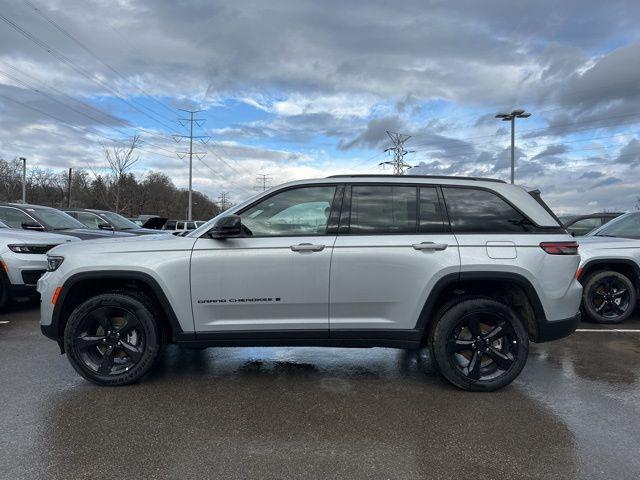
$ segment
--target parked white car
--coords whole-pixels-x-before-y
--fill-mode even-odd
[[[496,180],[471,177],[379,176],[344,176],[294,182],[269,190],[230,209],[185,237],[164,235],[84,242],[82,250],[61,246],[49,251],[49,271],[37,283],[42,296],[41,327],[44,334],[57,341],[78,373],[99,385],[121,385],[137,381],[151,368],[163,343],[174,342],[188,347],[269,345],[418,348],[429,345],[436,366],[445,378],[462,389],[492,391],[510,383],[525,366],[530,342],[550,341],[573,333],[578,323],[582,289],[575,277],[579,262],[577,242],[564,230],[537,193]]]
[[[0,261],[2,268],[0,275],[0,308],[5,306],[11,300],[33,296],[36,292],[36,284],[41,275],[45,273],[47,266],[47,258],[46,253],[52,248],[64,243],[80,241],[77,237],[34,231],[12,229],[0,221]]]
[[[640,281],[640,212],[631,212],[618,217],[583,237],[579,238],[581,262],[578,278],[584,286],[582,307],[587,317],[594,322],[603,323],[620,323],[631,316],[637,304]]]

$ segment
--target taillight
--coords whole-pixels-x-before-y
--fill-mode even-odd
[[[543,242],[538,245],[547,253],[553,255],[578,255],[578,243],[574,241],[569,241],[565,242]]]

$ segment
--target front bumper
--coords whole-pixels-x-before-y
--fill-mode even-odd
[[[570,335],[575,331],[579,324],[581,319],[581,313],[579,312],[572,317],[564,319],[552,321],[544,320],[538,321],[536,335],[532,340],[536,343],[541,343],[556,340]]]

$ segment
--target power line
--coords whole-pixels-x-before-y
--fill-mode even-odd
[[[39,39],[15,22],[1,13],[0,14],[0,20],[2,20],[23,36],[28,39],[64,64],[69,66],[84,77],[108,91],[127,105],[142,114],[154,121],[172,130],[173,128],[150,114],[139,108],[131,102],[121,96],[119,92],[108,85],[93,74],[84,69],[45,42]]]
[[[166,109],[173,114],[175,114],[174,110],[158,100],[141,87],[135,84],[128,78],[108,63],[106,62],[91,49],[50,17],[43,12],[38,7],[28,0],[24,2],[36,13],[46,21],[57,29],[61,33],[72,41],[90,55],[115,74],[159,105]],[[156,112],[145,105],[140,105],[159,116],[168,120],[168,118]]]
[[[219,201],[222,212],[223,211],[227,210],[229,192],[222,191],[219,195]]]

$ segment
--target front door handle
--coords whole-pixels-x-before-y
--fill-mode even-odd
[[[297,252],[312,251],[310,252],[322,251],[325,247],[325,245],[318,244],[304,243],[300,243],[302,244],[295,245],[291,245],[290,248],[292,251]]]
[[[412,247],[417,250],[433,250],[440,251],[444,250],[449,246],[445,243],[423,242],[415,244],[413,244]]]

